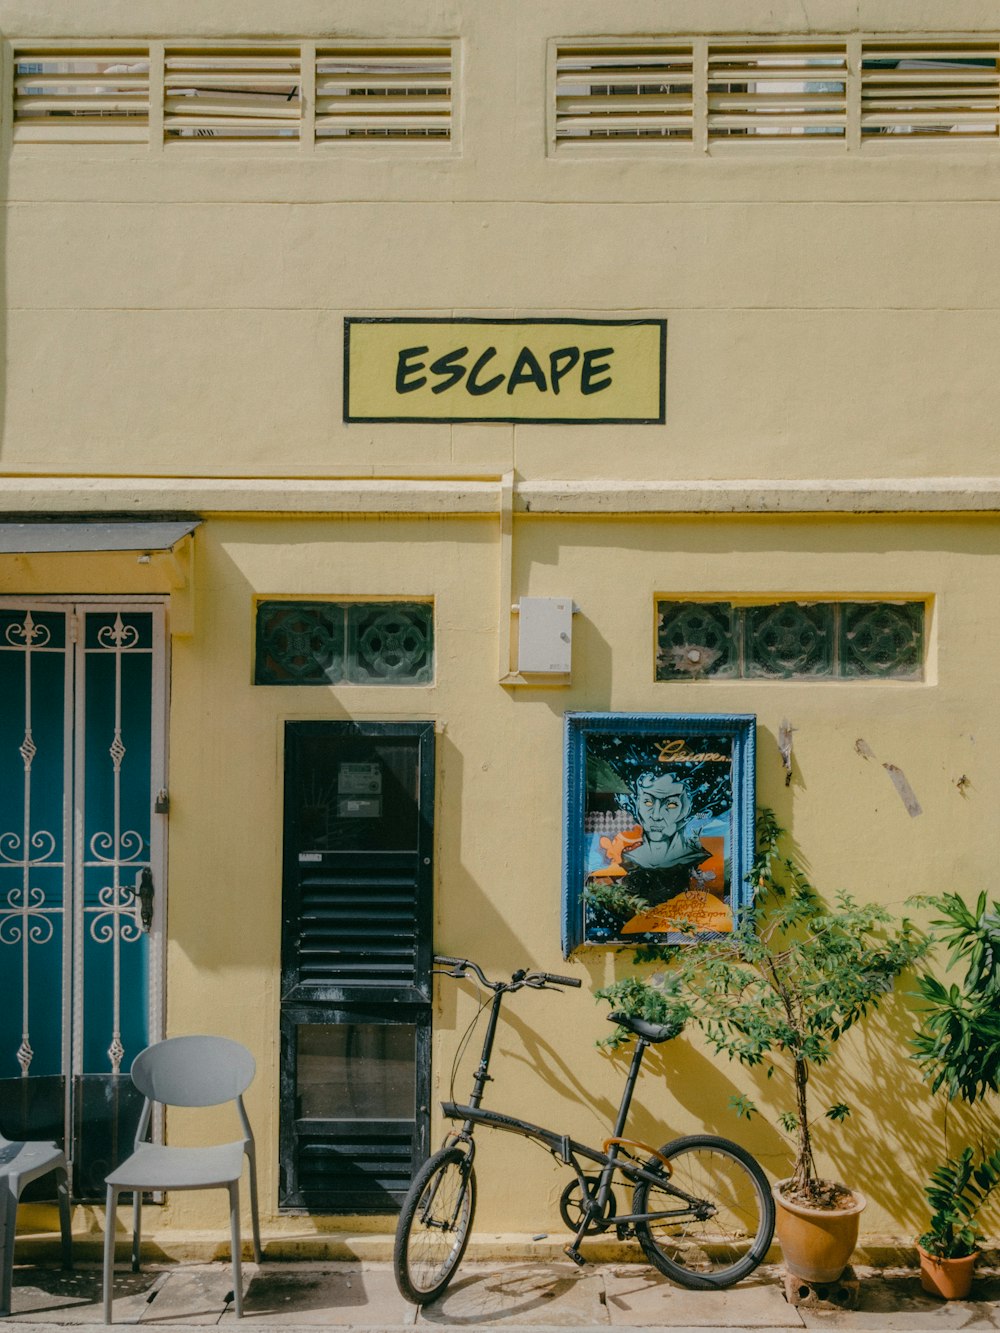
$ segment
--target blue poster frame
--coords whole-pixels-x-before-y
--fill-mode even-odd
[[[565,958],[579,948],[615,948],[674,943],[690,938],[690,934],[669,930],[634,933],[629,937],[587,921],[584,886],[600,872],[588,871],[588,837],[584,823],[588,808],[587,772],[588,750],[628,754],[628,772],[642,774],[633,780],[637,790],[655,780],[654,774],[673,776],[679,786],[686,772],[711,770],[716,794],[730,797],[725,812],[716,815],[716,823],[728,820],[725,885],[722,898],[735,922],[752,899],[748,878],[754,855],[756,789],[755,784],[756,716],[752,714],[727,714],[572,712],[565,714],[562,906],[562,945]],[[722,750],[705,750],[704,742],[713,738],[724,741]],[[606,765],[605,771],[624,773],[625,763]],[[629,804],[629,794],[614,797],[620,806]],[[698,934],[708,938],[722,932],[707,928]],[[627,872],[618,864],[615,872],[628,880]],[[623,775],[620,788],[625,791],[629,782]]]

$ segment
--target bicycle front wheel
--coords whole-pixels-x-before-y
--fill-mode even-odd
[[[475,1176],[470,1155],[457,1147],[446,1147],[433,1154],[417,1173],[404,1200],[397,1225],[393,1258],[395,1278],[401,1294],[410,1302],[420,1305],[430,1302],[444,1291],[462,1259],[470,1237],[476,1202]]]
[[[663,1184],[641,1181],[632,1195],[635,1214],[651,1214],[648,1220],[634,1223],[636,1234],[648,1261],[670,1278],[690,1289],[728,1288],[752,1272],[765,1257],[773,1236],[775,1211],[770,1186],[761,1168],[748,1152],[736,1144],[714,1135],[679,1138],[659,1149],[670,1165],[669,1174],[655,1157],[643,1169],[663,1176]]]

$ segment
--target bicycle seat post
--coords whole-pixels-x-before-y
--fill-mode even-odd
[[[623,1134],[636,1084],[645,1052],[649,1044],[643,1037],[637,1037],[633,1056],[629,1072],[626,1080],[618,1113],[615,1124],[613,1137],[620,1138]],[[614,1145],[609,1155],[617,1155]]]

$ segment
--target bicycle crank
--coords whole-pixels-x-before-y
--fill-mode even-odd
[[[561,1194],[559,1205],[560,1215],[568,1230],[577,1235],[586,1216],[585,1236],[606,1231],[613,1221],[616,1211],[616,1202],[614,1192],[610,1189],[603,1209],[598,1210],[595,1196],[600,1183],[599,1175],[584,1175],[587,1193],[584,1197],[578,1178],[570,1181]]]

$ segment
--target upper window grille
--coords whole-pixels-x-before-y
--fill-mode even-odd
[[[447,46],[431,49],[380,49],[339,47],[322,49],[317,53],[316,76],[316,139],[393,139],[416,138],[448,140],[451,136],[452,80],[452,52]]]
[[[934,140],[952,145],[1000,138],[1000,37],[851,37],[816,35],[798,38],[655,38],[622,42],[559,44],[554,55],[554,139],[558,145],[644,139],[674,142],[677,151],[793,145],[857,150],[874,143]]]
[[[692,48],[690,44],[674,46],[647,46],[562,50],[557,57],[556,90],[556,137],[560,139],[642,138],[691,140],[693,120],[693,79]]]
[[[729,45],[708,47],[708,138],[761,137],[801,139],[817,135],[843,139],[846,129],[847,50],[832,43],[812,43],[793,47],[786,44],[761,44],[753,50]]]
[[[267,53],[226,47],[212,50],[182,51],[166,48],[164,78],[164,135],[167,140],[190,138],[216,138],[234,140],[297,140],[301,121],[301,60],[297,50],[268,49]]]
[[[996,41],[941,44],[924,42],[866,43],[863,49],[861,84],[861,136],[904,135],[932,138],[955,135],[979,138],[997,137],[1000,120],[1000,79],[998,75],[998,45]]]
[[[17,44],[14,53],[13,110],[14,141],[20,143],[188,143],[206,141],[276,147],[343,143],[349,140],[450,142],[453,131],[453,50],[450,43],[314,46],[292,40],[256,44],[219,42],[88,50]],[[150,136],[150,125],[157,126],[155,142]]]
[[[138,47],[125,50],[60,51],[37,48],[16,52],[14,61],[13,94],[14,141],[18,143],[86,143],[143,142],[148,140],[150,68],[148,49]]]

